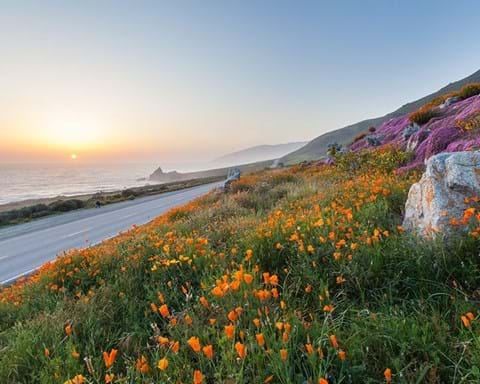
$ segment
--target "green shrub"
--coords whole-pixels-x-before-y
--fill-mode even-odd
[[[67,200],[62,200],[51,203],[48,207],[50,211],[55,212],[66,212],[74,210],[85,207],[86,203],[84,201],[77,199],[71,199]]]
[[[355,143],[365,138],[367,135],[366,133],[363,133],[359,134],[354,138],[353,143]]]
[[[462,89],[458,92],[458,96],[463,100],[476,95],[480,94],[480,83],[470,83],[472,84],[468,84],[461,88]]]
[[[429,122],[432,118],[437,117],[441,115],[440,111],[433,108],[422,108],[414,112],[410,115],[410,121],[419,125],[423,125]]]
[[[363,172],[374,169],[389,173],[406,163],[410,155],[410,154],[396,147],[386,146],[374,150],[364,149],[359,152],[350,151],[338,153],[335,157],[336,166],[341,170],[348,173],[355,172]]]

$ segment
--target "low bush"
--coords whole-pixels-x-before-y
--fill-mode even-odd
[[[386,173],[390,173],[405,164],[409,158],[410,154],[396,147],[389,146],[385,146],[372,150],[364,149],[358,152],[352,151],[337,154],[335,161],[338,167],[342,172],[352,174],[366,172],[370,169],[376,169]]]
[[[57,201],[52,203],[48,206],[50,211],[57,212],[66,212],[82,208],[86,206],[85,202],[83,200],[75,199],[68,199],[70,200],[65,200]]]
[[[433,108],[422,108],[416,111],[411,114],[410,115],[410,121],[419,125],[423,125],[429,122],[432,118],[436,117],[441,116],[441,112],[440,111]]]
[[[5,225],[17,223],[61,212],[66,212],[85,207],[86,205],[84,201],[76,199],[72,199],[68,200],[62,200],[56,201],[48,205],[44,204],[38,204],[0,213],[0,225]]]
[[[410,115],[410,121],[421,125],[425,124],[433,118],[441,115],[441,111],[436,108],[444,103],[447,99],[457,97],[461,100],[464,100],[473,96],[480,94],[480,83],[470,83],[465,85],[459,90],[450,92],[444,95],[438,97],[434,99],[428,103],[424,105]]]
[[[472,83],[464,86],[460,90],[457,95],[463,100],[471,97],[480,94],[480,83]]]
[[[358,134],[354,139],[352,143],[355,143],[365,138],[368,135],[365,133],[360,133],[362,134]]]

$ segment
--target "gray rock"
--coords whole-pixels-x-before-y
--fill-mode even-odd
[[[419,131],[420,130],[420,126],[417,123],[413,122],[404,128],[404,130],[402,134],[403,139],[405,140],[409,140],[413,134]]]
[[[455,219],[460,223],[467,207],[463,199],[480,195],[480,151],[470,152],[442,153],[431,157],[427,162],[425,172],[420,181],[411,186],[406,204],[403,226],[408,230],[417,234],[422,237],[433,237],[440,232],[447,239],[455,234],[466,230],[466,225],[451,225],[451,219]]]
[[[445,103],[440,104],[439,107],[441,109],[445,108],[461,100],[462,99],[458,96],[453,96],[448,98],[443,102]]]

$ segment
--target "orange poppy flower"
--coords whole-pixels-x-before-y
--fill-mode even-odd
[[[235,312],[234,311],[230,311],[227,316],[230,321],[233,322],[235,321],[237,316]]]
[[[392,375],[391,370],[390,368],[386,368],[384,372],[384,376],[387,383],[393,382],[392,381]]]
[[[160,306],[159,311],[162,316],[165,317],[165,318],[170,316],[170,311],[169,313],[168,306],[165,304],[164,304]]]
[[[225,332],[228,339],[233,339],[234,335],[235,327],[234,325],[228,325],[224,327]]]
[[[175,342],[171,342],[171,348],[172,352],[176,353],[178,352],[180,347],[180,343],[177,341]]]
[[[202,306],[207,307],[208,307],[208,303],[207,299],[203,296],[201,296],[199,300],[202,305]]]
[[[238,342],[235,344],[235,348],[239,357],[243,359],[244,358],[246,357],[246,349],[243,343]]]
[[[83,384],[87,381],[86,380],[84,376],[80,374],[81,375],[77,375],[71,379],[66,381],[64,384]]]
[[[118,350],[114,349],[111,349],[110,353],[104,352],[103,353],[103,357],[104,363],[106,367],[107,368],[111,367],[114,363]]]
[[[468,328],[469,327],[471,326],[471,323],[469,318],[465,316],[462,315],[461,318],[462,321],[464,326]]]
[[[158,361],[157,368],[161,370],[161,371],[165,371],[168,367],[169,363],[167,358],[163,358]]]
[[[148,366],[148,361],[146,357],[142,355],[139,359],[136,360],[136,368],[139,372],[144,373],[148,373],[150,369],[149,364]]]
[[[202,371],[196,370],[194,371],[193,382],[195,384],[201,384],[203,381],[203,376],[201,372]]]
[[[330,341],[332,345],[334,348],[338,348],[339,346],[335,335],[330,335]]]
[[[212,359],[213,355],[213,349],[212,345],[207,345],[202,348],[202,350],[203,352],[207,358]]]
[[[307,353],[311,355],[312,354],[314,353],[314,350],[312,345],[310,344],[305,344],[305,346]]]
[[[201,345],[198,337],[193,336],[187,341],[189,345],[196,353],[200,352],[201,348]]]
[[[325,305],[323,308],[323,311],[326,312],[333,312],[334,308],[334,306],[330,304],[329,305]]]
[[[279,281],[278,277],[277,275],[273,275],[269,278],[269,282],[270,284],[275,286],[278,285]]]
[[[247,284],[251,284],[251,283],[253,280],[253,276],[250,274],[244,274],[244,280]]]
[[[263,347],[265,343],[265,341],[262,333],[258,333],[260,334],[256,334],[256,336],[255,336],[257,341],[259,345],[259,346]]]
[[[224,293],[220,287],[216,286],[211,290],[211,293],[215,296],[220,297],[224,295]]]

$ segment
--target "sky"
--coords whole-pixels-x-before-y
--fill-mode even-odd
[[[232,151],[255,145],[310,140],[326,132],[363,119],[382,115],[480,69],[480,41],[478,37],[478,18],[480,2],[472,0],[446,1],[442,0],[288,1],[277,0],[207,1],[100,1],[41,1],[0,1],[0,162],[41,162],[64,161],[76,153],[78,161],[131,162],[204,161]]]

